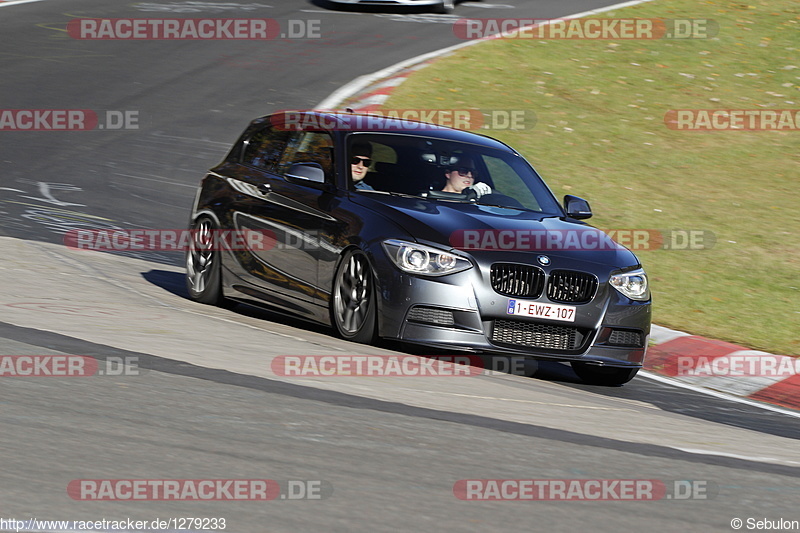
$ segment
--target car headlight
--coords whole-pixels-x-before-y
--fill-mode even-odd
[[[638,269],[618,274],[612,275],[609,282],[614,288],[627,297],[633,300],[642,301],[646,301],[650,299],[650,292],[649,290],[647,276],[643,269]]]
[[[408,273],[433,276],[438,276],[450,274],[471,268],[471,262],[465,258],[446,251],[415,243],[396,240],[386,240],[382,244],[387,254],[397,267]]]

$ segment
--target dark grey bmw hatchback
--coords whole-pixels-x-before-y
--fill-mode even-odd
[[[618,385],[630,381],[642,366],[650,333],[651,297],[646,274],[635,255],[583,221],[593,216],[587,201],[568,195],[561,204],[529,163],[511,147],[486,136],[425,123],[362,115],[299,111],[263,116],[250,124],[221,163],[208,171],[201,183],[191,214],[192,244],[186,258],[188,294],[196,301],[218,305],[241,302],[264,306],[333,327],[345,339],[369,344],[379,337],[447,349],[570,362],[578,376],[588,383]]]

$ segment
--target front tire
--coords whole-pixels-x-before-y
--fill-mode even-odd
[[[359,343],[370,344],[377,339],[377,308],[376,285],[370,264],[366,255],[361,250],[349,250],[343,257],[335,275],[331,303],[332,322],[339,335],[344,339]]]
[[[614,386],[620,386],[632,380],[638,372],[639,368],[629,368],[609,367],[598,365],[592,365],[581,362],[570,362],[574,371],[585,383],[593,385]]]
[[[191,299],[201,303],[220,306],[225,306],[226,301],[223,295],[221,287],[221,256],[215,245],[216,224],[211,218],[204,216],[196,221],[192,227],[189,249],[186,254],[186,286]]]

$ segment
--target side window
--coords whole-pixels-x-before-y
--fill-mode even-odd
[[[293,163],[313,162],[319,164],[324,171],[328,182],[333,180],[333,142],[329,134],[320,132],[293,132],[289,140],[278,165],[278,173],[283,175]]]
[[[348,137],[346,155],[347,181],[349,190],[365,190],[394,191],[402,179],[399,162],[400,156],[393,146],[382,143],[380,137],[355,134]]]
[[[274,173],[279,162],[281,155],[286,147],[290,132],[276,129],[272,127],[267,127],[257,132],[249,139],[245,143],[244,155],[242,161],[244,164],[253,166]]]

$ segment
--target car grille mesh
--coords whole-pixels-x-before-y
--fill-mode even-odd
[[[496,343],[522,346],[542,349],[566,351],[577,350],[583,342],[584,336],[576,327],[552,325],[500,319],[494,322],[491,340]]]
[[[609,337],[608,344],[623,346],[631,346],[642,347],[642,342],[641,333],[637,331],[630,331],[628,330],[614,329]]]
[[[491,283],[493,288],[497,293],[509,296],[520,297],[538,298],[542,292],[544,284],[544,273],[542,269],[529,265],[505,263],[498,263],[491,266]]]
[[[454,316],[452,311],[430,307],[416,306],[409,312],[408,319],[409,321],[413,321],[431,324],[447,326],[451,326],[455,324]]]
[[[598,282],[596,277],[587,273],[562,270],[556,270],[551,272],[547,288],[547,298],[554,302],[581,304],[591,301],[598,287]]]

